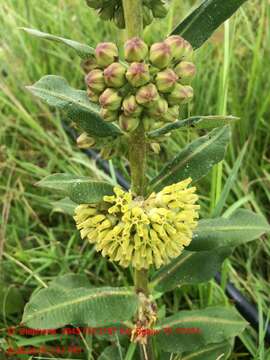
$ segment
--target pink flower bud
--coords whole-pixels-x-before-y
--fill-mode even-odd
[[[147,107],[148,106],[159,99],[159,95],[156,86],[153,84],[149,84],[147,85],[142,87],[137,91],[136,96],[136,100],[139,104]]]
[[[135,130],[138,127],[140,120],[138,117],[129,117],[122,114],[119,119],[119,125],[122,130],[126,132],[131,132]]]
[[[99,102],[102,107],[106,109],[113,110],[118,110],[121,106],[122,98],[121,98],[116,90],[109,88],[107,88],[101,95],[99,98]]]
[[[154,117],[160,119],[160,117],[164,116],[166,113],[168,109],[168,104],[166,100],[162,98],[159,98],[153,105],[152,104],[148,110],[148,114],[152,117]]]
[[[185,104],[192,100],[193,96],[193,88],[190,86],[185,86],[180,84],[176,84],[174,89],[170,95],[168,97],[168,101],[170,105],[174,105]]]
[[[104,121],[109,122],[117,121],[119,117],[118,112],[119,111],[113,111],[108,109],[102,108],[101,109],[100,114]]]
[[[180,36],[176,35],[172,35],[165,40],[166,44],[168,44],[171,50],[172,54],[174,60],[179,61],[185,59],[191,59],[193,54],[193,50],[191,45],[190,44],[190,43]]]
[[[123,100],[122,107],[123,111],[126,116],[131,116],[136,117],[140,115],[142,111],[142,107],[138,104],[134,95],[129,95]]]
[[[146,63],[133,62],[129,67],[126,74],[126,77],[129,83],[134,87],[139,87],[144,85],[150,81],[149,65],[145,64]]]
[[[172,53],[170,48],[169,45],[164,42],[160,42],[152,45],[150,49],[150,60],[152,64],[160,69],[162,69],[168,66],[172,58]]]
[[[160,72],[156,75],[155,82],[157,87],[159,91],[163,93],[167,93],[173,90],[174,86],[176,83],[178,79],[178,77],[175,72],[171,69],[167,69],[165,70]]]
[[[177,65],[174,70],[177,75],[179,76],[179,80],[181,83],[182,84],[186,85],[190,84],[196,73],[196,68],[194,64],[190,62],[184,61],[183,61],[178,64]]]
[[[95,93],[90,89],[88,87],[87,92],[87,94],[91,102],[96,103],[100,102],[99,101],[99,95]]]
[[[148,47],[143,40],[142,41],[139,37],[135,37],[130,39],[125,43],[124,48],[124,52],[126,61],[131,62],[139,62],[145,59],[148,53]]]
[[[121,64],[116,62],[109,65],[106,69],[105,67],[104,74],[105,82],[107,86],[117,88],[121,87],[125,84],[126,80],[125,76],[126,70],[126,68]]]
[[[179,115],[179,107],[178,105],[174,105],[176,106],[169,107],[167,112],[166,112],[162,118],[165,122],[173,122],[178,119]]]
[[[89,72],[89,74],[85,77],[85,81],[89,89],[93,91],[94,93],[99,94],[104,90],[106,86],[105,83],[103,74],[102,70],[98,69],[95,69]]]
[[[108,66],[114,62],[118,59],[118,51],[117,47],[114,43],[110,42],[106,42],[98,44],[95,50],[96,59],[99,66],[104,67]]]

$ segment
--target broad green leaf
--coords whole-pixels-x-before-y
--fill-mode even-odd
[[[113,185],[105,182],[101,182],[89,180],[88,181],[84,181],[71,184],[69,191],[69,196],[71,200],[78,204],[97,203],[103,200],[104,195],[114,195],[113,189]]]
[[[270,231],[270,226],[264,217],[248,210],[240,209],[235,212],[230,218],[226,218],[204,219],[199,221],[198,226],[194,232],[192,241],[187,249],[191,251],[197,251],[214,249],[220,247],[234,247],[248,242],[258,238],[263,234]]]
[[[147,138],[153,138],[158,137],[177,129],[184,128],[188,128],[193,127],[191,128],[206,129],[213,129],[218,127],[222,127],[233,123],[240,118],[232,116],[226,116],[212,115],[210,116],[195,116],[185,119],[176,121],[161,128],[147,133]]]
[[[248,142],[246,142],[241,151],[238,157],[235,162],[233,167],[230,172],[219,198],[218,202],[214,209],[214,210],[211,215],[211,217],[215,218],[221,215],[222,211],[227,199],[231,189],[233,185],[236,180],[238,172],[242,163],[243,159],[247,149]]]
[[[125,353],[123,348],[120,348],[114,345],[107,347],[98,358],[98,360],[120,360],[122,355],[122,359],[124,359]]]
[[[77,205],[77,204],[67,197],[64,198],[58,201],[52,202],[53,210],[55,212],[59,212],[70,215],[72,216]]]
[[[61,77],[53,75],[47,75],[42,78],[32,86],[27,86],[27,89],[36,96],[40,98],[50,105],[64,111],[69,119],[73,121],[83,130],[93,137],[113,137],[121,134],[120,130],[112,124],[107,123],[103,121],[99,114],[99,109],[97,105],[89,101],[86,91],[81,90],[77,90],[69,86],[66,80]]]
[[[215,129],[209,133],[209,134],[199,138],[186,146],[172,161],[168,163],[154,179],[150,182],[150,190],[159,191],[165,186],[178,182],[189,177],[191,177],[194,182],[207,174],[214,165],[222,160],[225,154],[226,148],[230,138],[230,130],[227,126],[220,129]]]
[[[77,288],[82,288],[80,287],[88,288],[92,287],[86,275],[84,274],[74,274],[70,273],[70,274],[61,275],[56,277],[50,282],[49,287],[57,287],[62,289],[63,290],[71,290]]]
[[[169,264],[163,267],[158,271],[157,271],[152,280],[151,285],[161,292],[172,290],[176,287],[186,284],[196,284],[210,280],[216,274],[225,258],[231,254],[231,249],[226,248],[222,248],[214,251],[193,252],[185,251],[178,257]]]
[[[196,351],[189,353],[185,353],[181,358],[181,360],[216,360],[220,359],[221,360],[227,360],[232,350],[232,345],[230,341],[226,341],[220,343],[214,344],[210,344],[207,346]]]
[[[80,43],[76,41],[57,36],[34,29],[22,27],[21,30],[22,30],[31,35],[45,40],[48,40],[61,43],[71,48],[76,51],[79,56],[84,59],[86,59],[90,57],[94,54],[94,49],[91,47],[87,45]]]
[[[39,291],[32,296],[24,311],[23,320],[24,325],[33,328],[45,329],[54,328],[59,328],[69,324],[76,326],[79,325],[86,325],[95,327],[104,326],[109,323],[125,321],[130,319],[134,314],[137,308],[137,296],[131,290],[124,288],[114,288],[110,287],[98,288],[77,288],[67,291],[57,287],[49,287]]]
[[[65,193],[68,193],[68,191],[71,185],[78,182],[84,181],[88,181],[91,180],[87,177],[83,176],[77,176],[72,174],[60,173],[54,173],[56,174],[49,175],[44,178],[40,181],[36,183],[36,186],[42,187],[55,190],[60,190]]]
[[[21,292],[13,285],[8,285],[2,282],[0,282],[0,314],[3,316],[7,316],[11,314],[20,313],[22,310],[24,305],[24,301]]]
[[[213,344],[220,343],[233,337],[238,335],[243,331],[247,324],[243,318],[237,313],[235,309],[227,307],[210,307],[200,310],[182,311],[170,317],[164,319],[158,324],[156,328],[159,332],[156,336],[160,346],[164,351],[173,352],[186,352],[195,351],[204,347],[209,344]],[[185,331],[189,331],[189,333],[182,333]],[[182,330],[184,329],[193,329],[191,330]]]
[[[172,32],[172,34],[178,34],[182,36],[191,43],[191,44],[195,49],[200,47],[212,34],[221,24],[233,15],[233,13],[247,0],[204,0],[198,8],[197,8],[178,25]]]

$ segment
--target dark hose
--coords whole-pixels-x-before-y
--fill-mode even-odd
[[[225,290],[229,298],[233,301],[235,306],[238,310],[241,315],[247,320],[254,329],[258,331],[259,327],[259,316],[258,311],[256,305],[249,302],[241,293],[231,282],[227,282]],[[92,159],[96,160],[97,164],[106,174],[110,175],[110,170],[108,162],[106,160],[102,160],[97,152],[91,149],[83,150],[84,154],[85,153]],[[118,183],[120,185],[125,189],[129,189],[130,185],[123,177],[119,172],[115,171],[115,175]],[[76,132],[68,126],[63,122],[63,126],[66,132],[76,141],[77,136]],[[265,336],[266,341],[270,344],[270,324],[267,324]],[[215,277],[216,282],[220,285],[221,279],[221,274],[218,272]],[[264,315],[264,324],[267,321]]]

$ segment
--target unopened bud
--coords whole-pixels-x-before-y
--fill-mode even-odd
[[[160,150],[160,144],[155,142],[156,143],[151,143],[150,146],[153,151],[155,152],[153,153],[159,154]]]
[[[109,88],[108,88],[100,95],[99,100],[99,102],[102,107],[106,109],[113,110],[118,110],[121,106],[122,98],[121,98],[116,90]]]
[[[148,113],[151,116],[159,118],[165,115],[168,109],[168,105],[167,101],[164,98],[160,98],[149,108]]]
[[[186,85],[190,84],[196,73],[196,68],[194,64],[192,62],[182,61],[174,68],[175,72],[179,77],[180,83]]]
[[[142,107],[138,104],[134,95],[129,95],[123,100],[122,107],[125,115],[127,116],[131,116],[136,117],[140,115],[142,111]]]
[[[170,95],[168,97],[168,101],[170,105],[185,104],[189,102],[193,97],[193,88],[190,86],[185,86],[180,84],[176,84],[174,89]]]
[[[122,130],[126,132],[131,132],[135,130],[138,127],[140,120],[138,117],[134,117],[126,116],[122,114],[119,118],[119,125]]]
[[[155,82],[157,87],[159,91],[163,93],[167,93],[172,91],[178,79],[178,77],[175,72],[171,69],[166,69],[166,70],[159,72],[156,76]]]
[[[115,62],[108,66],[104,71],[104,76],[106,84],[110,87],[114,87],[117,88],[121,87],[125,84],[126,80],[125,76],[126,70],[125,66],[117,62]]]
[[[164,41],[170,46],[172,54],[174,60],[179,61],[185,59],[191,59],[193,54],[193,50],[191,44],[179,35],[173,35],[169,37]]]
[[[77,141],[77,146],[82,149],[86,149],[91,147],[95,145],[95,139],[89,136],[88,135],[88,134],[84,132],[77,138],[76,143]]]
[[[125,43],[124,48],[125,60],[129,62],[139,62],[145,59],[148,53],[148,47],[146,43],[138,37],[134,37],[130,39]]]
[[[172,58],[172,55],[170,47],[164,42],[160,42],[152,45],[150,49],[150,60],[152,64],[160,69],[162,69],[168,66]]]
[[[100,114],[104,121],[109,122],[117,121],[119,116],[118,115],[118,111],[113,111],[108,109],[102,108],[101,109]]]
[[[161,2],[156,2],[154,3],[152,8],[153,16],[156,18],[162,18],[166,17],[167,13],[167,10],[163,3],[160,1]]]
[[[114,43],[110,42],[104,42],[99,44],[98,44],[95,50],[96,59],[98,64],[102,67],[106,67],[114,62],[118,59],[118,51],[117,47]]]
[[[93,69],[95,70],[90,71],[88,75],[85,77],[85,81],[89,89],[98,94],[100,94],[105,88],[106,87],[102,70],[98,69]]]
[[[165,113],[163,117],[164,121],[169,122],[173,122],[178,119],[179,115],[179,107],[178,105],[174,105],[176,106],[169,107],[167,112]]]
[[[144,117],[142,121],[143,121],[144,130],[147,132],[151,130],[152,129],[153,119],[152,119],[149,117]]]
[[[126,74],[126,77],[129,83],[134,87],[139,87],[144,85],[150,81],[149,65],[145,64],[146,63],[133,62],[129,67]]]
[[[92,101],[94,103],[98,103],[99,101],[99,95],[94,92],[90,89],[88,87],[87,91],[87,94],[91,102]]]
[[[85,74],[87,74],[92,70],[98,68],[98,67],[95,56],[91,56],[91,57],[87,59],[82,61],[81,64],[81,66]]]
[[[156,86],[153,84],[149,84],[147,85],[142,87],[137,91],[136,96],[136,100],[139,104],[147,107],[148,106],[159,99],[159,95]]]

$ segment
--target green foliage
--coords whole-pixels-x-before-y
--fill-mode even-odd
[[[204,176],[209,172],[213,165],[217,163],[223,159],[230,137],[230,130],[227,126],[220,129],[215,129],[207,135],[199,138],[186,146],[172,161],[168,163],[154,179],[150,182],[150,189],[156,191],[160,191],[163,187],[190,177],[192,178],[193,182]]]
[[[147,133],[148,138],[154,138],[168,133],[174,130],[181,129],[191,128],[206,129],[213,129],[218,127],[222,127],[231,124],[235,121],[240,119],[233,116],[222,116],[218,115],[214,116],[211,116],[195,116],[185,119],[176,121],[161,128]]]
[[[39,38],[42,39],[53,41],[61,43],[74,50],[75,50],[78,55],[84,59],[84,58],[88,58],[92,55],[94,54],[94,49],[88,45],[82,44],[76,41],[57,36],[34,29],[21,27],[23,28],[20,29],[31,35]]]
[[[75,203],[81,204],[86,203],[97,203],[102,201],[104,195],[113,195],[113,186],[110,184],[105,182],[97,181],[92,180],[87,177],[80,177],[70,174],[54,174],[48,176],[37,183],[38,186],[60,191],[68,195],[71,200]],[[69,212],[72,208],[73,203],[69,203]]]
[[[227,248],[223,248],[213,251],[193,252],[185,251],[177,258],[167,265],[162,268],[154,274],[151,285],[159,291],[164,292],[172,290],[176,287],[186,284],[196,284],[210,280],[217,272],[225,258],[231,254],[231,249]]]
[[[222,23],[233,15],[233,13],[247,0],[204,0],[200,6],[194,11],[180,24],[173,30],[172,34],[179,34],[189,41],[194,48],[199,48],[212,34]]]
[[[124,350],[121,348],[115,347],[117,346],[111,345],[113,346],[108,346],[102,353],[98,358],[98,360],[117,360],[121,359],[121,355],[123,359],[124,357]]]
[[[232,247],[240,245],[258,238],[263,234],[270,231],[270,226],[264,217],[248,210],[240,209],[235,212],[230,218],[226,218],[204,219],[200,220],[197,228],[194,232],[193,239],[188,249],[192,251],[210,250],[214,248],[225,247],[229,246]]]
[[[50,106],[54,106],[60,110],[64,110],[69,119],[73,121],[83,130],[93,137],[112,137],[120,135],[122,133],[114,125],[105,123],[99,115],[99,108],[94,104],[89,101],[86,91],[76,90],[69,86],[66,80],[59,76],[49,75],[42,78],[32,86],[26,88],[36,96],[47,102]]]
[[[59,288],[63,290],[71,290],[75,288],[82,288],[80,287],[88,288],[92,287],[90,283],[89,284],[89,280],[85,274],[77,274],[69,273],[71,274],[67,274],[60,276],[56,277],[51,281],[49,286]]]
[[[161,348],[166,351],[171,352],[180,352],[195,351],[204,347],[209,344],[220,343],[233,337],[241,333],[248,324],[243,319],[233,308],[225,307],[211,307],[199,310],[182,311],[174,315],[164,319],[157,325],[157,329],[161,331],[156,336]],[[195,328],[199,330],[198,332],[188,334],[181,332],[182,328],[187,329]],[[166,335],[165,328],[173,330]]]
[[[232,341],[226,341],[224,342],[215,344],[211,344],[194,352],[184,353],[180,360],[215,360],[220,359],[224,360],[228,359],[232,349]]]
[[[96,327],[103,326],[111,322],[129,320],[135,313],[137,306],[137,297],[132,290],[125,288],[114,288],[110,287],[92,288],[75,288],[67,290],[55,285],[41,290],[35,293],[25,307],[23,318],[23,323],[29,327],[43,329],[58,328],[69,324],[74,325],[86,325]]]

